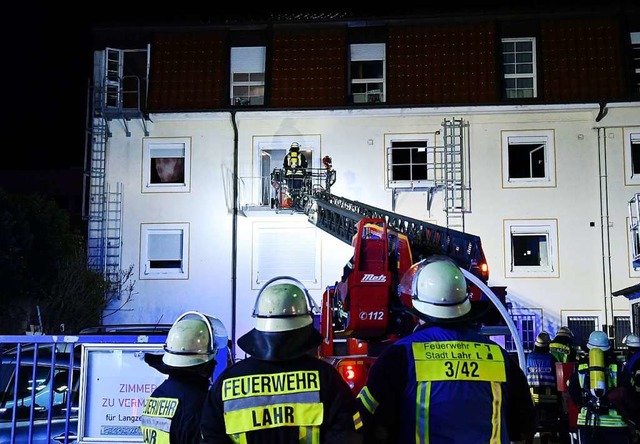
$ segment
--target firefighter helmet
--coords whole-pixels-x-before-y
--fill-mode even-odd
[[[471,306],[467,292],[467,287],[465,277],[456,264],[446,257],[442,256],[435,256],[416,263],[407,271],[409,278],[402,277],[406,286],[411,278],[410,291],[413,306],[418,312],[430,317],[441,319],[453,319],[462,317],[470,312]]]
[[[551,339],[549,333],[545,331],[542,331],[538,333],[538,334],[535,341],[535,346],[538,347],[548,347],[551,341]]]
[[[302,283],[292,278],[286,277],[279,277],[271,280],[262,287],[256,299],[253,315],[256,319],[256,330],[271,332],[294,330],[308,325],[313,322],[313,308],[314,304],[307,290]]]
[[[297,142],[293,142],[290,146],[290,151],[294,151],[295,152],[299,151],[300,147],[300,144]]]
[[[164,347],[165,352],[162,358],[163,363],[172,367],[191,367],[205,363],[214,359],[221,342],[226,342],[226,332],[220,330],[224,328],[219,320],[196,311],[188,311],[179,316],[170,329]]]
[[[623,338],[622,343],[629,348],[640,348],[640,337],[634,333],[629,333]]]
[[[609,338],[606,333],[602,331],[597,330],[592,332],[589,336],[587,344],[588,349],[598,348],[604,351],[609,350],[610,346]]]
[[[559,328],[556,333],[556,337],[564,337],[573,338],[574,335],[573,334],[569,327],[563,326]]]
[[[247,353],[260,359],[269,360],[279,360],[290,359],[306,353],[320,345],[323,338],[313,325],[314,315],[319,314],[319,309],[302,283],[293,277],[285,276],[279,276],[270,280],[262,287],[257,296],[252,316],[256,319],[256,327],[238,339],[238,346]]]

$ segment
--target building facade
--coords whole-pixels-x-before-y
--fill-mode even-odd
[[[301,280],[319,303],[325,288],[337,282],[352,248],[315,227],[303,213],[275,208],[271,175],[293,142],[298,142],[313,168],[321,168],[323,156],[331,156],[337,179],[330,193],[409,216],[480,236],[490,268],[490,285],[506,287],[508,305],[527,346],[541,328],[552,331],[568,323],[581,337],[596,328],[605,329],[619,341],[633,326],[629,300],[612,294],[637,282],[640,272],[633,267],[634,245],[628,203],[640,186],[640,9],[624,1],[598,7],[556,7],[533,11],[497,10],[475,14],[461,11],[372,17],[334,14],[274,15],[260,19],[174,25],[96,27],[86,183],[89,260],[113,279],[130,266],[137,281],[131,299],[106,311],[110,323],[171,322],[184,310],[197,309],[218,317],[228,326],[232,341],[253,327],[252,306],[260,286],[275,275],[291,275]]]

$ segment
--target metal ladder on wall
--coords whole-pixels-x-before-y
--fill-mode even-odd
[[[443,154],[444,204],[444,210],[446,214],[446,227],[465,232],[465,213],[470,212],[470,187],[465,170],[465,131],[469,125],[461,119],[444,119],[442,125],[444,130],[443,134],[444,150]]]

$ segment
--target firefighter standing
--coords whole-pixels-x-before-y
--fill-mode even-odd
[[[560,432],[562,404],[558,393],[556,371],[556,360],[549,350],[549,344],[551,340],[549,333],[542,330],[537,336],[534,345],[534,350],[527,357],[527,379],[532,397],[537,413],[537,418],[540,429],[540,442],[544,444],[549,442],[552,437]],[[562,438],[569,439],[568,429],[562,431]]]
[[[285,171],[285,177],[287,184],[293,195],[297,194],[303,186],[306,175],[306,171],[308,164],[306,157],[300,150],[300,146],[297,142],[293,142],[290,147],[289,151],[286,155],[283,162],[283,167]]]
[[[145,403],[141,419],[141,430],[145,444],[196,444],[200,442],[200,417],[203,403],[208,391],[216,360],[217,348],[226,346],[227,336],[223,324],[217,319],[192,310],[181,315],[173,324],[168,334],[164,349],[164,355],[146,353],[145,361],[160,372],[168,375],[167,379],[155,389]]]
[[[553,339],[549,345],[549,349],[551,353],[556,359],[558,362],[565,363],[575,362],[577,358],[573,340],[574,336],[571,330],[567,326],[562,326],[557,331]]]
[[[607,398],[608,393],[618,386],[619,369],[620,365],[610,351],[611,347],[607,334],[602,331],[595,331],[590,334],[587,345],[590,354],[578,361],[577,370],[572,374],[568,384],[569,394],[576,405],[581,406],[577,421],[580,444],[626,444],[630,442],[630,436],[627,424]]]
[[[201,426],[202,444],[222,443],[271,444],[301,443],[316,444],[322,443],[349,444],[361,442],[360,429],[362,425],[354,395],[342,377],[334,367],[314,355],[323,338],[313,325],[313,302],[304,286],[297,280],[287,277],[277,277],[266,283],[257,296],[253,314],[256,319],[256,327],[238,339],[238,346],[250,356],[238,362],[219,375],[204,403]]]
[[[362,406],[366,443],[399,443],[462,444],[488,442],[503,443],[531,438],[535,431],[535,412],[525,375],[503,348],[478,331],[479,321],[487,311],[469,300],[465,277],[457,266],[446,258],[439,257],[421,261],[413,266],[401,280],[400,291],[411,294],[413,306],[409,311],[423,322],[412,334],[397,341],[384,350],[371,367],[366,384],[358,396]]]

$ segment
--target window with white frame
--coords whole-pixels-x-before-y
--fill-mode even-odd
[[[435,138],[433,134],[391,134],[385,136],[385,145],[387,149],[387,187],[394,188],[432,186],[436,179],[436,152],[434,144]]]
[[[625,185],[633,185],[640,184],[640,127],[636,127],[632,128],[624,128],[625,162]]]
[[[142,187],[142,192],[190,192],[191,137],[181,138],[143,138]]]
[[[188,279],[189,245],[189,223],[142,223],[141,227],[140,270],[140,279]]]
[[[502,51],[503,65],[505,96],[508,99],[533,98],[537,97],[536,40],[533,36],[525,38],[506,38],[502,39]]]
[[[505,244],[505,276],[510,277],[559,277],[558,258],[557,220],[553,219],[546,220],[504,220]]]
[[[532,130],[530,131],[502,131],[503,188],[529,187],[556,187],[554,130]]]
[[[256,180],[250,182],[254,185],[240,190],[242,201],[254,203],[258,202],[262,205],[268,205],[275,206],[273,199],[283,198],[278,193],[274,186],[271,175],[275,169],[282,169],[285,156],[293,142],[297,142],[300,146],[300,150],[307,159],[307,168],[312,169],[321,164],[320,157],[320,137],[312,135],[302,135],[297,137],[287,136],[258,136],[254,138],[254,152],[256,156],[254,162],[254,176]]]
[[[266,47],[262,46],[256,46],[254,47],[232,47],[231,50],[231,105],[243,106],[252,105],[264,105],[265,85],[265,69]]]
[[[386,101],[385,96],[385,73],[386,69],[385,52],[385,43],[369,43],[367,44],[350,44],[350,51],[351,96],[354,103],[382,103]]]
[[[280,224],[257,222],[253,224],[252,265],[252,282],[255,288],[260,288],[265,282],[274,277],[284,275],[293,276],[304,284],[309,289],[319,289],[321,280],[321,254],[319,231],[305,222],[298,223],[292,222]]]
[[[599,329],[599,316],[567,316],[566,326],[570,329],[574,336],[573,341],[574,345],[579,346],[585,346],[588,341],[589,335],[594,331]]]

